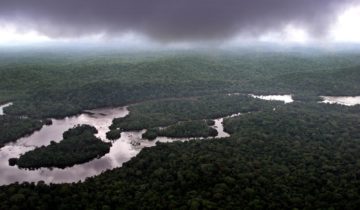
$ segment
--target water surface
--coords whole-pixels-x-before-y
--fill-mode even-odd
[[[323,99],[322,103],[334,104],[338,104],[347,106],[351,106],[360,105],[360,96],[347,97],[343,96],[321,96],[322,100]]]
[[[258,95],[250,94],[251,97],[260,99],[264,100],[277,101],[283,101],[285,103],[290,103],[294,102],[293,97],[292,99],[292,95]]]
[[[92,125],[100,131],[96,135],[105,141],[110,141],[106,139],[106,132],[108,131],[113,119],[124,117],[129,114],[127,107],[121,107],[119,108],[112,108],[91,110],[76,116],[67,117],[63,119],[52,119],[53,123],[52,125],[45,126],[40,130],[26,137],[21,138],[17,141],[9,144],[0,149],[0,185],[10,184],[16,182],[35,182],[43,180],[47,183],[65,183],[82,181],[89,177],[97,175],[106,170],[121,167],[123,163],[128,161],[139,153],[143,147],[148,147],[155,146],[157,142],[187,141],[194,138],[185,138],[175,139],[164,137],[159,137],[153,141],[144,140],[141,136],[146,130],[121,133],[121,138],[115,141],[110,149],[109,153],[98,159],[95,159],[86,163],[77,165],[63,169],[55,168],[51,169],[47,168],[42,168],[35,170],[20,169],[15,166],[9,166],[8,161],[9,158],[18,157],[22,154],[43,145],[49,145],[51,140],[58,142],[62,139],[63,132],[79,124],[87,124]],[[226,137],[230,136],[223,129],[222,122],[224,118],[215,119],[214,127],[218,132],[217,138]]]
[[[9,102],[11,103],[8,103],[0,105],[0,115],[4,115],[4,110],[3,109],[9,106],[13,105],[13,103]]]
[[[79,124],[87,124],[95,126],[100,131],[96,135],[102,139],[106,139],[105,135],[108,130],[108,127],[111,123],[113,118],[126,116],[129,112],[125,106],[120,108],[98,109],[87,112],[87,113],[61,119],[52,119],[53,123],[52,125],[45,126],[39,131],[37,131],[31,135],[24,137],[13,143],[10,143],[0,149],[0,172],[1,170],[0,184],[7,184],[15,182],[21,182],[26,181],[30,182],[43,180],[48,183],[72,182],[76,181],[83,180],[87,177],[96,175],[107,169],[110,169],[120,165],[125,161],[136,155],[138,151],[134,150],[129,143],[128,135],[123,135],[121,139],[115,142],[111,148],[109,153],[99,159],[96,159],[87,163],[63,169],[54,168],[54,169],[43,168],[36,170],[30,170],[20,169],[15,166],[8,166],[8,159],[14,157],[18,157],[22,154],[43,145],[49,145],[51,140],[58,142],[62,139],[63,132]]]

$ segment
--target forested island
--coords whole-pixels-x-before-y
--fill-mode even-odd
[[[106,133],[106,138],[110,140],[115,140],[120,138],[121,136],[121,130],[119,129],[113,129],[115,130],[111,130]]]
[[[146,139],[153,140],[157,137],[159,136],[163,136],[173,138],[180,138],[203,137],[213,137],[217,136],[218,133],[216,129],[209,127],[209,123],[211,125],[215,122],[211,120],[196,120],[198,121],[193,121],[179,122],[176,124],[163,128],[152,128],[147,130],[142,136],[142,137]]]
[[[123,118],[118,118],[113,120],[113,123],[110,128],[113,129],[119,129],[127,131],[132,130],[139,130],[171,125],[181,121],[187,121],[207,119],[214,119],[231,115],[235,113],[244,112],[242,113],[251,112],[255,112],[261,110],[267,109],[271,110],[276,107],[284,104],[282,102],[274,101],[266,101],[255,99],[245,94],[241,95],[213,94],[213,95],[197,97],[149,101],[131,106],[129,108],[130,114]]]
[[[50,145],[37,148],[22,155],[18,158],[13,158],[9,160],[9,164],[16,165],[21,168],[34,169],[45,167],[54,167],[63,168],[87,162],[92,159],[101,157],[110,151],[111,143],[105,143],[94,135],[98,132],[94,127],[87,125],[79,125],[63,133],[63,139],[59,143],[52,141]]]

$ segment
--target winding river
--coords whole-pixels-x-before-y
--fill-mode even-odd
[[[41,130],[36,132],[31,135],[21,138],[15,142],[6,145],[0,149],[0,185],[10,184],[16,182],[35,182],[43,180],[47,183],[56,183],[75,182],[97,175],[106,170],[121,167],[123,163],[128,161],[139,153],[142,148],[147,147],[155,146],[157,141],[164,142],[181,141],[185,141],[190,139],[175,139],[164,137],[159,137],[153,141],[148,141],[141,138],[145,130],[140,131],[126,132],[121,132],[121,138],[114,142],[109,153],[102,157],[83,164],[77,165],[63,169],[55,168],[51,169],[43,168],[36,170],[32,170],[20,169],[15,166],[9,166],[8,159],[14,157],[18,157],[22,154],[35,148],[44,145],[49,145],[51,140],[58,142],[62,139],[63,132],[78,124],[87,124],[95,126],[98,130],[97,136],[106,141],[106,132],[108,131],[113,119],[124,117],[129,114],[127,107],[122,107],[118,108],[111,108],[91,110],[76,116],[67,117],[63,119],[52,119],[53,125],[44,126]],[[215,125],[213,126],[219,133],[216,138],[228,137],[230,135],[223,131],[222,118],[215,120]]]
[[[87,124],[92,125],[98,129],[97,136],[106,141],[106,132],[108,131],[113,119],[127,116],[129,113],[127,107],[120,107],[116,108],[109,108],[90,110],[86,111],[82,114],[61,119],[52,119],[52,125],[46,125],[40,130],[33,133],[33,134],[19,139],[15,142],[7,144],[0,150],[0,185],[10,184],[16,182],[32,182],[43,181],[46,183],[65,183],[82,181],[89,177],[97,175],[106,170],[121,167],[123,163],[128,161],[139,153],[143,147],[148,147],[155,146],[157,142],[185,141],[195,138],[190,138],[176,139],[164,137],[159,137],[152,141],[145,140],[141,137],[145,130],[140,131],[126,132],[121,132],[121,138],[115,141],[112,146],[109,153],[98,159],[95,159],[84,164],[77,165],[63,169],[55,168],[43,168],[36,170],[32,170],[20,169],[15,166],[9,166],[8,162],[9,158],[19,157],[20,155],[37,147],[44,145],[49,145],[52,140],[58,142],[62,139],[63,132],[76,125],[81,124]],[[222,121],[226,118],[239,116],[240,112],[223,118],[215,119],[215,125],[213,126],[218,132],[217,138],[229,137],[230,135],[224,131]],[[291,95],[265,97],[267,96],[257,96],[253,95],[253,97],[268,100],[279,100],[289,104],[292,100]],[[4,114],[2,108],[11,105],[11,103],[0,106],[0,114]]]

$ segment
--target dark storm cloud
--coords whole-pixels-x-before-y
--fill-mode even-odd
[[[33,28],[52,37],[73,37],[103,32],[110,36],[115,36],[119,33],[130,31],[137,32],[161,41],[197,40],[224,39],[239,33],[247,33],[253,35],[260,34],[267,31],[278,29],[289,23],[305,27],[313,35],[320,35],[325,32],[330,23],[334,21],[338,12],[350,3],[356,2],[360,0],[0,0],[0,20],[15,21],[20,26]]]

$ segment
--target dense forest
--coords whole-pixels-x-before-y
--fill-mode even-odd
[[[18,159],[14,158],[9,160],[9,164],[13,165],[17,164],[19,168],[36,169],[42,167],[54,167],[63,168],[73,166],[73,165],[87,162],[92,159],[102,156],[109,152],[112,143],[106,143],[94,136],[97,131],[94,127],[87,125],[79,125],[63,133],[63,139],[59,143],[52,141],[50,145],[37,148],[22,155]]]
[[[0,187],[0,209],[206,209],[357,209],[360,205],[360,132],[360,106],[350,107],[317,103],[320,95],[360,95],[360,54],[355,52],[289,51],[259,51],[179,52],[138,53],[75,51],[52,51],[6,52],[0,50],[0,102],[11,101],[15,104],[4,109],[6,116],[0,116],[0,146],[41,128],[49,117],[64,117],[93,108],[128,105],[130,114],[124,118],[114,119],[110,131],[106,134],[109,139],[118,139],[123,131],[149,129],[144,137],[151,139],[161,135],[172,136],[202,136],[203,132],[209,132],[210,121],[202,120],[219,118],[241,112],[242,116],[224,119],[225,130],[232,135],[228,138],[166,143],[158,143],[155,147],[145,148],[135,157],[118,168],[110,170],[82,182],[65,184],[26,183],[15,183]],[[94,136],[94,127],[80,126],[65,132],[63,141],[35,149],[9,162],[27,168],[50,167],[66,167],[98,157],[108,152],[112,144],[103,142]],[[296,102],[289,104],[250,98],[249,94],[292,94]],[[241,93],[233,96],[227,93]]]
[[[54,50],[49,52],[45,50],[18,52],[0,52],[0,101],[14,101],[14,105],[6,108],[5,112],[9,114],[39,118],[48,117],[63,117],[81,112],[83,110],[100,107],[125,105],[146,100],[173,97],[185,97],[207,95],[216,93],[237,92],[261,94],[290,93],[308,96],[315,96],[320,94],[353,95],[359,94],[358,71],[360,64],[359,54],[351,52],[342,52],[334,53],[306,51],[288,51],[280,52],[243,50],[238,52],[220,51],[211,53],[198,51],[143,53],[105,52],[94,49],[92,52],[71,50]]]
[[[283,102],[266,101],[255,99],[247,95],[230,95],[223,94],[219,95],[214,95],[199,97],[159,100],[146,102],[134,105],[129,107],[130,114],[124,118],[114,119],[110,129],[115,129],[119,128],[126,131],[133,130],[138,130],[155,127],[172,125],[179,121],[186,121],[208,119],[214,119],[230,115],[241,112],[254,112],[265,109],[271,110],[275,107],[283,105]]]
[[[55,208],[60,209],[210,209],[356,209],[360,204],[359,195],[360,182],[358,178],[360,169],[359,161],[360,157],[359,130],[360,121],[359,114],[360,106],[347,108],[337,105],[295,103],[281,107],[275,111],[265,111],[245,114],[239,117],[226,120],[225,125],[227,130],[232,133],[232,138],[168,143],[158,143],[156,147],[147,148],[120,168],[108,171],[99,176],[87,179],[84,183],[53,185],[27,183],[10,185],[1,187],[0,196],[0,209],[20,208],[35,209]]]
[[[213,124],[214,121],[211,120],[210,119],[208,123],[207,120],[198,120],[194,121],[191,121],[179,122],[176,124],[163,128],[151,128],[146,131],[142,136],[142,137],[146,139],[153,140],[158,136],[163,136],[173,138],[181,138],[202,137],[207,137],[211,136],[212,137],[217,136],[218,133],[216,129],[209,127],[209,123]]]

